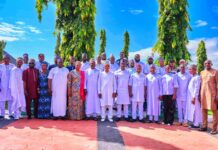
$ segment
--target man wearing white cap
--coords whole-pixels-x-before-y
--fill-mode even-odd
[[[130,76],[129,72],[125,69],[126,65],[126,63],[124,59],[123,58],[120,62],[120,69],[117,71],[115,73],[117,85],[117,120],[118,122],[121,118],[122,114],[121,110],[123,105],[124,110],[124,114],[125,120],[128,120],[128,106],[130,103],[128,87]]]
[[[185,118],[186,109],[187,97],[188,87],[191,76],[186,72],[186,68],[185,65],[181,64],[179,68],[180,68],[180,73],[179,71],[176,75],[177,83],[178,81],[177,97],[176,101],[177,101],[178,114],[179,122],[177,125],[182,125],[187,126],[187,120]]]
[[[9,114],[10,118],[13,118],[12,113],[12,102],[11,91],[9,87],[10,75],[12,68],[14,68],[14,65],[9,63],[10,61],[10,57],[8,55],[4,55],[3,58],[3,64],[0,65],[0,109],[1,113],[0,115],[0,119],[3,119],[5,116],[5,107],[6,101],[8,102],[8,106]]]
[[[113,72],[113,73],[119,69],[119,66],[116,62],[115,64],[115,59],[114,55],[111,54],[110,57],[110,71]]]
[[[112,120],[113,114],[113,102],[116,94],[116,82],[115,75],[111,72],[110,71],[110,62],[108,61],[105,62],[104,71],[100,73],[98,81],[98,95],[100,100],[101,106],[101,121],[105,121],[106,117],[106,111],[107,107],[109,111],[108,114],[108,120],[111,122],[113,122],[113,118]]]

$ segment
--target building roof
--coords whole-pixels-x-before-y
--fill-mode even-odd
[[[5,51],[3,51],[3,55],[5,55],[5,54],[9,56],[10,58],[10,63],[15,64],[16,64],[16,59],[8,53]]]

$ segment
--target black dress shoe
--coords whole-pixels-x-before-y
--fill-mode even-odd
[[[128,118],[123,119],[128,122],[130,122],[130,119]]]
[[[128,121],[132,122],[136,122],[136,119],[132,119],[132,118]]]
[[[156,124],[160,124],[160,122],[159,121],[155,121]]]
[[[145,119],[141,119],[140,121],[139,119],[139,122],[144,123],[146,122]]]
[[[121,118],[117,118],[119,117],[115,118],[116,123],[117,122],[121,120]]]
[[[151,119],[150,121],[149,119],[148,123],[152,123]]]
[[[200,126],[191,125],[190,127],[189,125],[189,128],[196,129],[200,128]]]
[[[58,117],[53,117],[53,120],[58,120]]]
[[[207,126],[206,128],[200,128],[199,131],[204,132],[208,131],[207,130]]]
[[[2,116],[0,116],[0,119],[4,119],[4,117]]]
[[[31,116],[30,117],[29,115],[27,119],[29,120],[33,118]]]
[[[9,117],[10,119],[14,119],[14,116],[10,115]]]

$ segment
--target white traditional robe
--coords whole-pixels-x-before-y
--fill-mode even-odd
[[[185,72],[183,75],[180,71],[178,74],[177,72],[176,78],[178,83],[177,96],[177,100],[176,98],[177,103],[178,113],[179,122],[182,123],[184,120],[185,113],[186,111],[187,95],[188,90],[188,86],[190,79],[191,78],[189,74]]]
[[[102,72],[103,70],[104,72],[104,65],[102,64],[96,64],[96,69],[97,69]]]
[[[10,101],[12,100],[10,88],[9,89],[10,74],[13,67],[14,69],[14,65],[12,64],[7,65],[3,64],[1,64],[0,67],[0,80],[1,78],[0,87],[1,91],[0,92],[0,102]]]
[[[146,79],[144,74],[143,73],[137,74],[139,73],[135,73],[131,75],[129,85],[132,86],[132,91],[133,97],[131,99],[132,102],[142,102],[143,104],[144,100],[144,89],[146,85]]]
[[[114,97],[113,99],[112,94],[115,93],[116,93],[116,82],[115,75],[111,72],[106,73],[105,71],[101,72],[98,80],[98,93],[103,95],[102,96],[101,100],[100,98],[101,106],[113,106]]]
[[[85,82],[84,89],[88,90],[87,91],[86,100],[86,114],[89,118],[91,115],[95,115],[93,116],[96,117],[96,115],[100,114],[100,102],[98,96],[98,82],[100,70],[96,69],[97,68],[93,69],[90,68],[86,70],[85,77]]]
[[[140,64],[142,72],[145,74],[147,73],[145,68],[145,64],[144,63],[140,61],[138,62],[134,61],[135,70],[138,63],[139,64]]]
[[[127,70],[129,71],[130,75],[134,74],[136,71],[136,69],[134,68],[128,68]]]
[[[26,64],[22,64],[21,68],[23,71],[29,68],[29,64],[28,63]]]
[[[38,61],[35,63],[35,68],[39,70],[41,70],[42,62]],[[49,63],[45,61],[42,61],[47,64],[47,69],[49,69]]]
[[[12,111],[14,112],[15,116],[15,118],[20,116],[21,111],[25,112],[26,110],[26,104],[24,92],[24,86],[22,77],[23,71],[21,68],[14,67],[11,71],[9,87],[10,87],[12,99],[13,100],[12,107]]]
[[[132,92],[133,96],[131,99],[132,107],[131,106],[132,112],[132,118],[135,119],[136,119],[137,114],[137,110],[138,112],[140,121],[141,120],[143,119],[144,110],[143,112],[144,97],[144,93],[145,95],[144,91],[146,84],[146,79],[144,74],[143,73],[137,74],[139,73],[133,73],[130,78],[130,80],[129,84],[132,88]]]
[[[118,93],[117,100],[117,104],[130,104],[129,94],[128,89],[129,80],[130,78],[130,74],[127,70],[123,70],[119,69],[119,70],[115,72],[116,79],[117,85],[117,95]]]
[[[81,71],[85,71],[90,68],[90,65],[88,61],[84,62],[86,63],[82,62],[81,65]]]
[[[199,75],[196,75],[192,77],[189,83],[188,88],[187,101],[187,105],[186,116],[189,121],[194,122],[194,125],[198,126],[202,121],[201,119],[202,119],[201,109],[199,99],[199,95],[201,82],[200,77]],[[195,104],[192,104],[192,98],[195,98]]]
[[[154,64],[145,64],[144,67],[144,71],[143,69],[144,73],[145,74],[149,74],[150,70],[150,66]],[[158,73],[158,68],[155,64],[156,73]]]
[[[119,65],[116,64],[118,63],[111,64],[110,62],[110,70],[113,74],[115,72],[119,69]]]
[[[156,73],[159,74],[161,76],[163,76],[165,73],[165,66],[163,67],[157,67],[156,70],[157,68]]]
[[[69,71],[68,69],[64,67],[60,68],[59,67],[55,67],[54,69],[53,67],[49,73],[48,79],[52,79],[52,94],[51,109],[51,113],[53,113],[53,116],[58,117],[62,116],[62,117],[66,115],[67,96],[67,78]]]
[[[160,103],[159,96],[162,96],[162,89],[161,80],[161,76],[160,76],[157,74],[153,74],[149,73],[146,77],[147,96],[147,115],[154,116],[159,116],[160,114]]]

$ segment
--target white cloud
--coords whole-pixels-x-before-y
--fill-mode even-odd
[[[16,24],[20,25],[24,25],[25,23],[21,21],[17,21]]]
[[[15,37],[3,36],[0,35],[0,40],[6,41],[10,42],[19,40],[19,39]]]
[[[218,28],[218,26],[212,26],[211,29],[213,30],[217,30]]]
[[[189,45],[188,43],[187,48],[189,51],[190,52],[192,61],[191,60],[190,64],[196,64],[197,60],[196,55],[196,51],[198,47],[199,42],[204,39],[207,51],[207,57],[213,61],[214,67],[214,68],[218,69],[218,37],[214,37],[212,38],[201,38],[190,40],[189,41]],[[152,47],[149,47],[147,48],[132,52],[129,53],[129,58],[133,59],[135,54],[140,54],[141,56],[141,60],[145,62],[145,60],[147,57],[152,55]],[[155,53],[154,56],[155,59],[158,58],[158,54]]]
[[[125,12],[129,13],[133,15],[138,15],[144,12],[144,10],[138,9],[130,9],[126,10],[123,9],[119,11],[123,13]]]
[[[197,20],[196,22],[195,20],[195,25],[193,26],[197,27],[201,27],[206,26],[209,24],[205,21],[201,20]]]
[[[11,41],[24,40],[26,39],[25,35],[29,33],[32,33],[37,34],[41,33],[41,31],[34,27],[33,26],[25,25],[25,23],[21,21],[17,21],[16,24],[12,24],[5,22],[0,22],[0,40],[3,40],[11,42]]]
[[[34,27],[30,26],[26,27],[33,33],[39,34],[42,33],[41,31]]]
[[[134,15],[137,15],[143,13],[145,11],[138,9],[130,9],[129,12]]]

